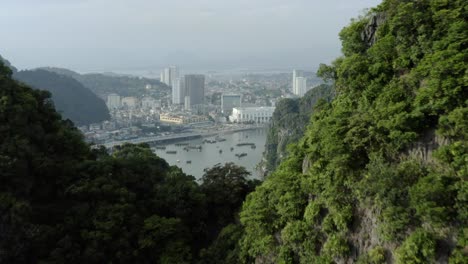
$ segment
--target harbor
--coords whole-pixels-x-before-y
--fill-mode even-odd
[[[202,137],[183,141],[175,143],[160,143],[152,148],[155,153],[166,160],[171,165],[179,166],[185,173],[193,176],[198,179],[202,177],[205,168],[210,168],[219,163],[223,164],[228,162],[232,162],[247,169],[252,174],[252,178],[259,178],[256,167],[261,160],[265,145],[266,137],[266,128],[253,129],[206,137]]]

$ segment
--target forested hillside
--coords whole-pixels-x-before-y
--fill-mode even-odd
[[[306,127],[308,124],[312,113],[315,106],[321,99],[327,102],[331,101],[333,97],[333,89],[331,85],[323,84],[310,90],[302,98],[289,98],[281,99],[277,104],[269,127],[265,146],[266,146],[262,164],[267,173],[273,171],[287,155],[287,146],[291,143],[297,142],[301,138],[303,137]]]
[[[27,84],[34,88],[49,91],[52,96],[52,100],[56,108],[63,116],[63,117],[71,120],[78,125],[85,125],[104,121],[110,119],[110,114],[104,101],[76,80],[70,77],[43,70],[34,70],[32,71],[20,71],[15,73],[13,77],[18,80]]]
[[[41,69],[72,77],[88,88],[96,94],[104,98],[110,93],[116,93],[122,96],[141,96],[150,92],[154,96],[158,98],[161,93],[167,92],[171,91],[169,87],[158,80],[146,78],[142,78],[133,76],[116,75],[112,75],[97,73],[80,74],[76,72],[67,69],[50,67],[45,67]],[[150,91],[146,90],[146,85],[148,84],[152,85],[152,89]]]
[[[241,221],[245,229],[241,244],[241,260],[245,257],[255,258],[258,263],[468,263],[468,202],[468,11],[467,2],[462,0],[422,0],[418,1],[386,0],[367,14],[352,21],[340,34],[343,55],[329,65],[321,65],[319,73],[322,77],[335,80],[336,97],[331,103],[318,104],[303,138],[291,148],[288,158],[246,199],[241,214]]]
[[[125,145],[108,154],[105,149],[92,149],[84,143],[81,133],[68,121],[64,121],[54,108],[49,92],[31,88],[12,79],[12,71],[0,63],[0,263],[187,263],[228,263],[230,259],[237,260],[237,240],[232,240],[231,235],[241,234],[237,214],[245,197],[259,182],[246,179],[249,174],[244,168],[232,164],[218,165],[206,171],[202,183],[198,184],[192,176],[187,176],[178,167],[171,167],[163,160],[155,155],[147,145]]]

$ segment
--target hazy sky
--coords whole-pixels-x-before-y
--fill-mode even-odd
[[[157,68],[166,64],[177,64],[182,67],[207,69],[243,67],[260,68],[313,68],[321,62],[328,62],[340,54],[339,30],[366,8],[376,6],[382,0],[163,0],[0,0],[0,53],[20,69],[44,66],[59,66],[81,71],[101,71]]]

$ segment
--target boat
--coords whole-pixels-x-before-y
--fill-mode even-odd
[[[215,140],[218,142],[223,142],[227,140],[224,138],[222,138],[218,136],[216,136]]]
[[[241,153],[239,154],[235,154],[236,157],[240,158],[248,155],[246,154],[248,153]]]
[[[220,149],[219,152],[220,153],[224,152]]]
[[[190,144],[188,143],[176,143],[175,146],[187,146]]]
[[[257,147],[254,145],[252,145],[251,148],[254,149]]]
[[[255,146],[255,143],[238,143],[237,146]]]
[[[177,160],[177,163],[180,163],[180,160]]]
[[[170,151],[166,151],[166,154],[177,154],[177,151],[173,150],[168,150]]]
[[[191,164],[192,163],[191,160],[187,160],[186,162],[187,164]]]
[[[156,146],[155,149],[165,150],[167,148],[164,146]]]
[[[230,151],[233,151],[235,149],[232,147],[231,146]]]

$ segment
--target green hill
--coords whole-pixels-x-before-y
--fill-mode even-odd
[[[252,257],[260,263],[467,263],[468,219],[468,65],[468,9],[466,1],[423,0],[419,1],[386,0],[366,15],[352,21],[340,34],[343,55],[328,66],[321,65],[318,75],[335,81],[336,97],[332,102],[318,105],[303,138],[290,149],[289,156],[244,203],[241,219],[245,232],[241,241],[241,258]]]
[[[249,172],[231,163],[216,166],[205,171],[202,183],[198,184],[192,176],[185,175],[180,168],[169,166],[167,162],[155,155],[147,145],[126,145],[116,148],[110,156],[105,149],[91,149],[83,140],[81,133],[68,121],[64,121],[54,108],[49,92],[31,88],[12,79],[12,71],[0,62],[0,263],[212,263],[223,258],[229,259],[236,247],[236,240],[226,242],[223,237],[242,233],[236,217],[246,195],[254,189],[258,182],[247,179]],[[40,71],[34,71],[27,77],[44,76]],[[48,84],[55,85],[56,81],[51,77]],[[67,78],[49,72],[62,80]]]
[[[78,125],[83,125],[100,122],[110,119],[109,113],[104,101],[96,96],[96,95],[73,78],[43,70],[35,70],[31,71],[22,71],[14,73],[14,78],[37,89],[49,91],[52,95],[52,99],[57,110],[62,114],[64,118],[68,118]]]
[[[289,98],[281,99],[277,104],[269,127],[265,146],[266,146],[262,164],[266,172],[271,172],[287,157],[287,146],[292,143],[296,142],[303,137],[306,127],[309,122],[314,107],[321,99],[330,102],[333,97],[333,89],[331,85],[323,84],[308,91],[302,98]]]
[[[97,73],[80,74],[76,72],[67,69],[50,67],[45,67],[41,69],[72,77],[99,96],[104,98],[111,93],[116,93],[122,96],[135,96],[140,97],[146,94],[149,94],[156,98],[160,98],[162,94],[170,92],[170,88],[158,80],[147,78],[131,76],[119,75],[113,74],[113,75]],[[146,89],[147,84],[152,86],[151,90]]]

